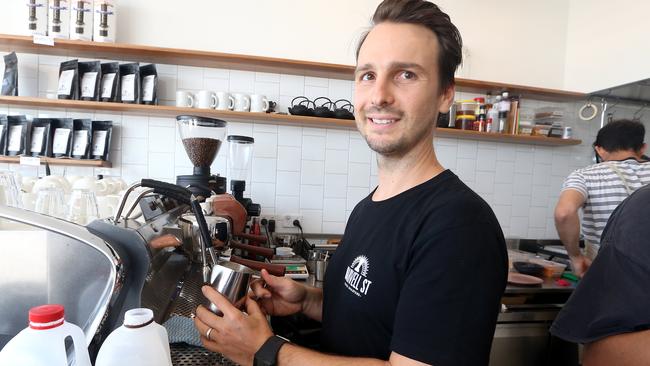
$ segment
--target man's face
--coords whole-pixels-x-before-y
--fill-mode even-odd
[[[449,88],[445,93],[439,93],[438,57],[438,42],[435,34],[426,28],[418,25],[389,23],[381,23],[373,28],[362,45],[359,53],[355,75],[355,113],[357,128],[366,140],[371,149],[384,156],[402,156],[419,144],[431,144],[432,132],[439,112],[447,112],[453,100],[453,88]]]

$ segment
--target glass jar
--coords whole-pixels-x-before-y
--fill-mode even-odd
[[[458,129],[469,130],[473,130],[474,126],[474,122],[476,121],[476,116],[474,115],[464,114],[462,115],[457,115],[456,117],[455,124],[455,128]]]
[[[472,100],[462,100],[460,101],[456,101],[455,104],[456,117],[460,116],[461,115],[476,115],[476,111],[479,104]]]

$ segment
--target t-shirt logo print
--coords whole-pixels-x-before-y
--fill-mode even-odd
[[[367,295],[370,285],[373,282],[367,279],[370,266],[368,257],[361,255],[356,257],[350,266],[346,269],[345,280],[345,284],[346,288],[359,297]]]

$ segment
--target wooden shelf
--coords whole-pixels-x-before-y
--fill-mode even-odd
[[[110,59],[193,66],[289,74],[339,79],[352,80],[355,66],[336,64],[224,53],[196,50],[158,47],[139,45],[67,40],[55,40],[55,46],[48,46],[33,43],[33,37],[0,34],[0,47],[19,52],[76,57]],[[456,78],[457,91],[484,94],[489,91],[495,94],[505,89],[513,95],[518,95],[524,98],[563,102],[585,99],[587,95],[583,93],[502,83]]]
[[[68,166],[91,167],[98,167],[111,168],[112,166],[111,162],[107,161],[95,160],[84,160],[70,159],[56,158],[40,157],[41,163],[42,164],[48,163],[50,165],[63,165]],[[20,157],[14,156],[0,156],[0,163],[7,163],[16,164],[20,163]]]
[[[481,132],[466,130],[460,130],[449,128],[437,128],[436,132],[436,136],[441,137],[465,139],[496,142],[507,143],[514,143],[529,144],[547,146],[563,146],[578,145],[582,143],[582,141],[577,139],[566,139],[541,136],[518,135],[504,134],[496,134]]]
[[[269,124],[290,125],[300,125],[310,127],[345,128],[351,128],[355,126],[354,121],[330,118],[321,118],[280,114],[275,114],[248,112],[240,112],[170,106],[101,102],[93,102],[73,100],[46,99],[42,98],[26,97],[0,96],[0,104],[23,106],[31,108],[56,109],[70,109],[93,112],[98,111],[119,112],[136,115],[174,118],[179,115],[193,115],[221,119],[232,122],[248,122],[255,121]]]
[[[25,97],[0,96],[0,104],[5,104],[32,108],[53,109],[71,109],[91,112],[100,111],[119,112],[137,115],[174,118],[178,115],[187,114],[222,119],[228,122],[259,122],[267,124],[333,128],[352,129],[356,128],[355,121],[330,118],[323,118],[277,114],[225,111],[169,106],[161,106],[115,103],[66,100]],[[518,135],[492,134],[472,131],[443,128],[437,128],[437,136],[443,137],[512,143],[519,143],[552,146],[580,145],[581,140]]]
[[[491,91],[493,95],[497,95],[502,91],[508,91],[511,96],[519,96],[524,99],[530,99],[559,102],[564,102],[577,101],[586,99],[588,95],[584,93],[554,89],[552,89],[495,82],[482,81],[469,79],[456,78],[457,91],[471,93],[484,94],[488,91]]]
[[[156,47],[141,45],[55,39],[55,46],[34,44],[32,36],[24,36],[0,34],[0,48],[6,48],[18,52],[65,56],[88,58],[94,58],[137,61],[144,63],[156,63],[253,71],[291,74],[340,79],[352,79],[354,67],[347,65],[314,62],[256,56],[252,56],[196,50]]]

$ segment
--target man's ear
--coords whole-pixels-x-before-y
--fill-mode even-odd
[[[452,104],[453,104],[455,93],[455,86],[452,85],[447,88],[439,97],[439,113],[449,113]]]
[[[644,155],[647,149],[647,144],[645,143],[644,142],[640,150],[639,151],[639,155]]]

